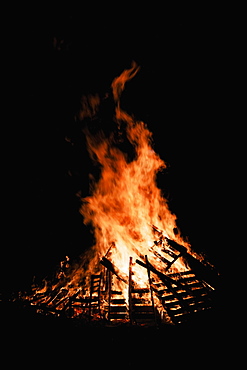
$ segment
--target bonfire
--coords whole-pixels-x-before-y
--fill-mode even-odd
[[[84,252],[77,263],[71,263],[68,256],[62,261],[54,279],[44,279],[40,286],[33,284],[31,293],[20,292],[19,299],[33,307],[37,312],[47,315],[64,316],[71,319],[100,321],[110,323],[128,323],[132,325],[159,325],[163,323],[180,324],[212,308],[215,291],[215,281],[217,274],[213,265],[208,262],[205,257],[195,252],[189,242],[183,238],[176,224],[176,217],[169,208],[168,202],[157,185],[157,173],[166,168],[166,164],[153,149],[152,134],[145,123],[136,119],[121,108],[120,99],[126,83],[138,73],[140,67],[134,61],[130,68],[125,70],[111,82],[111,94],[106,96],[114,102],[113,120],[115,129],[107,134],[102,130],[92,130],[90,125],[97,117],[102,100],[97,94],[83,97],[80,111],[76,118],[77,123],[86,122],[83,129],[90,158],[100,167],[100,177],[91,181],[90,195],[81,199],[80,212],[86,225],[93,230],[95,243]],[[134,154],[130,155],[122,149],[124,140],[128,142]]]

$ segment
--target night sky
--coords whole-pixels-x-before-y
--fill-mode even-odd
[[[219,270],[223,268],[222,255],[228,241],[224,231],[226,216],[226,198],[224,191],[228,179],[227,164],[230,155],[228,149],[229,122],[232,112],[229,102],[230,78],[228,73],[231,35],[230,28],[217,15],[198,12],[197,16],[169,16],[158,11],[135,14],[128,13],[113,17],[85,9],[81,13],[58,12],[41,15],[37,12],[11,17],[6,32],[7,43],[3,53],[7,80],[5,92],[7,115],[3,118],[4,133],[3,176],[6,189],[3,193],[4,210],[2,216],[4,220],[2,261],[4,276],[1,282],[4,291],[25,289],[29,286],[33,276],[43,277],[52,272],[66,255],[76,259],[92,242],[93,238],[79,213],[80,202],[76,194],[79,190],[84,197],[88,194],[88,174],[94,170],[88,156],[80,125],[74,119],[80,108],[81,97],[85,94],[98,94],[102,96],[109,91],[112,80],[124,70],[130,68],[133,59],[141,67],[139,73],[127,85],[121,99],[125,110],[146,123],[153,136],[153,148],[167,164],[167,169],[158,175],[158,184],[168,199],[170,208],[177,216],[182,235],[188,239],[196,251],[206,253],[209,259]],[[72,147],[65,137],[72,137],[75,143]]]

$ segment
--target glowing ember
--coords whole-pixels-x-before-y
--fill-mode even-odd
[[[211,286],[197,278],[190,267],[189,260],[198,261],[203,259],[193,252],[188,242],[184,241],[176,226],[176,216],[170,211],[166,200],[157,186],[156,177],[158,171],[166,168],[166,164],[152,148],[152,134],[143,121],[138,121],[121,109],[120,98],[126,82],[133,78],[140,69],[134,61],[131,67],[114,79],[111,86],[115,105],[114,120],[117,128],[107,136],[103,131],[92,134],[89,127],[84,130],[89,153],[93,161],[100,165],[101,172],[99,180],[94,182],[89,196],[83,199],[80,211],[84,218],[84,223],[93,227],[96,243],[83,256],[79,265],[71,267],[67,256],[56,277],[56,281],[52,283],[46,282],[43,287],[34,287],[32,295],[24,298],[30,300],[32,304],[44,307],[49,311],[49,307],[53,307],[53,312],[65,311],[71,318],[87,313],[89,317],[110,319],[115,317],[127,320],[138,322],[137,311],[143,317],[149,317],[150,312],[167,322],[180,322],[178,318],[186,311],[198,311],[198,303],[193,292],[199,288],[204,297],[212,290]],[[101,99],[97,95],[83,98],[79,119],[92,118],[97,111]],[[124,137],[134,150],[134,156],[130,159],[127,153],[119,149]],[[210,266],[204,261],[204,265]]]

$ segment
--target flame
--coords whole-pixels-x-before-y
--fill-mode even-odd
[[[92,259],[89,268],[93,271],[96,261],[106,254],[110,245],[115,244],[111,250],[111,258],[121,271],[128,273],[129,256],[135,257],[139,256],[150,255],[150,248],[153,244],[154,238],[154,232],[153,225],[162,230],[165,236],[189,248],[189,244],[183,240],[180,234],[173,232],[177,230],[176,217],[169,209],[168,204],[161,191],[157,186],[156,177],[158,172],[166,168],[166,164],[152,148],[152,134],[144,122],[135,119],[125,111],[121,109],[120,98],[126,83],[134,77],[139,70],[139,66],[133,61],[131,68],[123,71],[120,76],[116,77],[111,84],[112,92],[115,105],[115,119],[117,126],[117,132],[111,133],[108,137],[101,131],[96,135],[91,134],[89,130],[85,130],[88,150],[92,159],[96,161],[101,167],[101,175],[99,181],[94,183],[91,191],[91,195],[83,199],[83,203],[80,211],[84,218],[85,225],[93,225],[96,243],[93,249],[96,259]],[[119,145],[124,130],[128,141],[134,149],[134,159],[129,159],[128,154],[120,150]],[[178,270],[183,268],[183,262],[179,259],[176,264]]]

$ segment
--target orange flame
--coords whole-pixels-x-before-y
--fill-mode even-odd
[[[85,224],[93,224],[96,241],[94,248],[95,257],[90,264],[92,271],[97,260],[106,254],[110,245],[114,244],[114,248],[111,248],[111,258],[122,271],[126,273],[128,269],[129,256],[150,255],[149,248],[153,245],[154,239],[153,225],[162,230],[165,236],[189,248],[189,246],[180,235],[173,232],[177,229],[176,216],[170,211],[166,200],[157,186],[156,179],[157,172],[166,168],[166,164],[154,151],[152,147],[152,134],[148,129],[144,122],[136,120],[120,108],[120,97],[126,82],[132,79],[140,69],[134,61],[131,68],[126,70],[119,76],[114,79],[111,86],[115,103],[115,119],[119,130],[124,128],[128,140],[135,150],[135,158],[130,161],[127,154],[119,149],[116,137],[112,133],[109,138],[102,132],[95,136],[86,131],[86,136],[89,154],[101,165],[101,176],[98,182],[94,184],[91,195],[85,198],[80,211],[84,218]],[[177,261],[178,266],[181,261]]]

